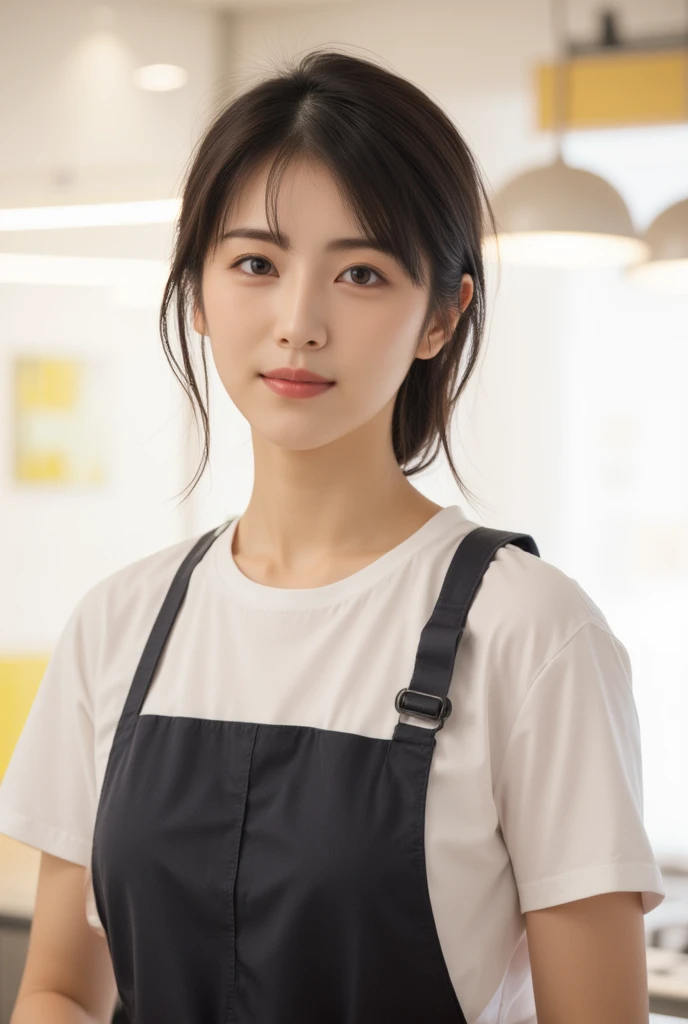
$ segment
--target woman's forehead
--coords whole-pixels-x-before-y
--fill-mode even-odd
[[[337,216],[350,228],[358,228],[355,212],[347,201],[333,173],[321,163],[311,159],[295,158],[279,170],[279,179],[271,185],[271,196],[267,195],[268,176],[272,165],[272,160],[257,167],[236,189],[224,218],[223,231],[235,226],[230,222],[243,223],[246,217],[265,218],[268,198],[275,202],[277,214],[288,210],[292,204],[307,205],[315,201],[337,211]]]

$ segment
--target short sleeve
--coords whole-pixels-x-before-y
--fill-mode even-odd
[[[84,598],[71,614],[55,646],[0,785],[0,832],[53,855],[88,866],[95,809],[94,734],[91,696],[88,684]]]
[[[659,905],[666,894],[643,821],[643,798],[640,725],[633,695],[630,660],[626,648],[611,631],[594,621],[586,621],[562,644],[535,677],[522,704],[505,749],[494,791],[499,821],[512,864],[522,913],[611,891],[640,891],[645,914]]]

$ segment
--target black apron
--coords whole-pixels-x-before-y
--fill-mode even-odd
[[[482,576],[499,548],[510,543],[539,556],[532,536],[478,527],[458,544],[433,611],[421,633],[412,678],[396,695],[395,710],[425,720],[430,726],[398,721],[390,738],[377,738],[314,727],[139,714],[162,652],[183,601],[191,572],[231,520],[200,537],[176,572],[146,644],[114,735],[97,808],[91,863],[96,906],[106,934],[121,1004],[131,1024],[465,1024],[465,1017],[450,978],[435,925],[427,881],[424,839],[426,791],[436,737],[451,709],[448,693],[458,644]]]

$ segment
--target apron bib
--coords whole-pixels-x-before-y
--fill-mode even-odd
[[[424,838],[426,793],[436,735],[452,710],[448,694],[457,649],[472,600],[495,553],[507,543],[539,556],[532,536],[478,527],[458,544],[431,616],[421,632],[412,679],[396,696],[395,710],[431,722],[431,727],[398,721],[390,738],[376,738],[310,727],[140,714],[162,652],[183,601],[191,572],[231,520],[202,536],[180,565],[165,597],[135,673],[112,742],[95,819],[91,864],[95,902],[108,942],[121,1004],[131,1024],[420,1024],[467,1024],[442,954],[427,884]]]

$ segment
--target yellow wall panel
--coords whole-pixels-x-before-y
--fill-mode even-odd
[[[655,52],[640,52],[583,56],[570,59],[563,70],[566,97],[564,127],[577,129],[672,123],[688,121],[688,48]],[[544,63],[535,69],[538,112],[538,127],[543,130],[554,129],[554,92],[556,65]]]
[[[0,780],[4,774],[49,661],[49,656],[0,657]]]

